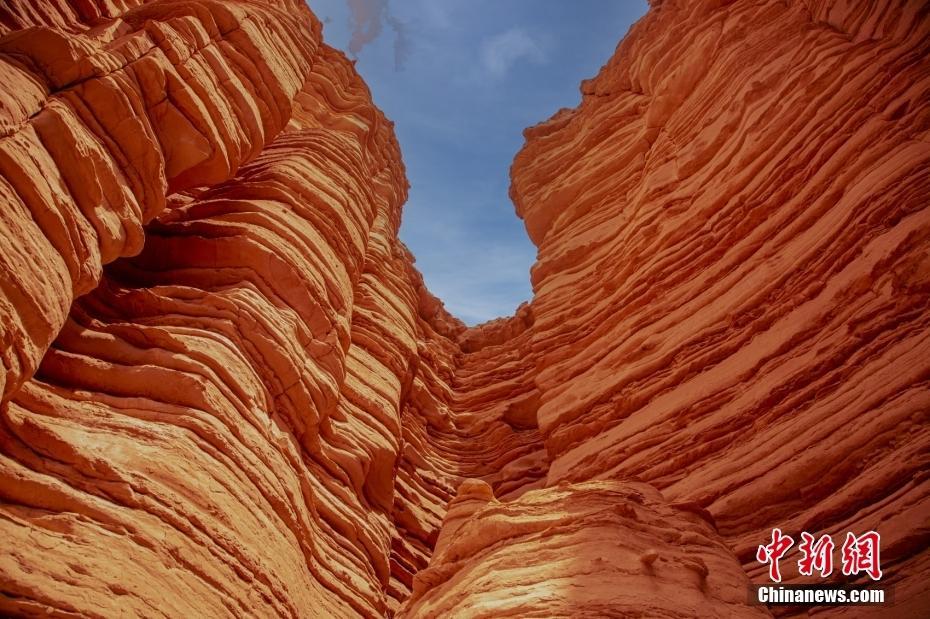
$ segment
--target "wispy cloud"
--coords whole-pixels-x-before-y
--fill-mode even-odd
[[[430,251],[429,247],[419,246],[416,266],[421,269],[431,291],[444,301],[447,309],[467,324],[474,325],[499,317],[512,315],[519,304],[530,299],[532,295],[529,280],[528,266],[533,260],[532,250],[527,251],[521,246],[512,247],[505,243],[483,243],[472,240]]]
[[[386,22],[394,32],[394,46],[395,70],[401,70],[409,54],[410,44],[406,29],[406,25],[391,14],[388,0],[346,0],[351,14],[352,35],[348,45],[348,50],[353,57],[357,58],[364,47],[378,38],[382,32]]]
[[[454,201],[456,208],[440,211],[430,206],[437,201],[427,195],[415,195],[412,202],[408,203],[401,235],[414,251],[417,266],[421,271],[431,292],[441,299],[449,311],[470,326],[495,318],[512,315],[519,304],[532,298],[528,266],[534,262],[536,251],[522,230],[522,224],[516,223],[517,236],[501,235],[500,223],[474,212],[476,205],[471,201]],[[432,213],[433,217],[415,216],[419,213]]]
[[[392,15],[388,15],[386,19],[389,24],[395,33],[394,48],[394,53],[395,69],[398,70],[402,69],[410,55],[411,44],[408,35],[406,25]]]
[[[546,55],[541,44],[522,28],[514,27],[508,30],[488,38],[481,43],[481,60],[484,67],[493,77],[500,78],[506,75],[514,64],[524,59],[538,64],[545,61]]]

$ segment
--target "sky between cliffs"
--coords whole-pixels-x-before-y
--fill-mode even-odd
[[[411,249],[431,291],[443,300],[448,310],[470,325],[509,314],[532,295],[528,272],[537,255],[508,196],[510,162],[523,143],[522,129],[547,119],[560,108],[578,105],[580,80],[594,76],[629,28],[647,10],[646,0],[309,0],[310,7],[324,23],[325,42],[358,58],[357,69],[369,85],[375,102],[394,123],[411,185],[399,236]]]

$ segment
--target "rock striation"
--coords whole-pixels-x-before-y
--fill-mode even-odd
[[[775,526],[789,532],[881,531],[883,583],[894,585],[895,607],[817,608],[818,616],[918,616],[930,613],[930,426],[930,12],[919,0],[654,1],[595,79],[582,83],[582,103],[529,130],[512,169],[512,198],[540,254],[531,274],[535,297],[510,317],[467,329],[429,293],[397,234],[407,185],[398,141],[349,60],[321,42],[321,24],[299,0],[10,0],[0,10],[0,364],[0,614],[16,616],[487,616],[765,616],[788,611],[749,604],[747,586],[768,578],[754,551]],[[790,560],[781,565],[787,583],[803,581]]]
[[[416,575],[413,592],[401,616],[436,617],[452,614],[474,617],[593,617],[616,616],[676,617],[771,617],[765,606],[747,606],[748,577],[704,514],[667,504],[659,492],[647,484],[612,481],[593,481],[530,491],[511,501],[498,501],[486,483],[468,479],[450,505],[429,567]]]
[[[925,2],[661,2],[634,26],[598,77],[582,84],[582,104],[526,131],[527,144],[514,163],[512,195],[541,256],[533,268],[535,381],[541,395],[537,418],[550,461],[546,485],[594,479],[637,479],[656,486],[668,500],[694,502],[711,513],[719,531],[754,580],[766,581],[766,567],[755,561],[756,545],[767,542],[772,527],[844,537],[846,531],[881,531],[885,583],[895,583],[900,617],[927,614],[930,592],[920,581],[928,565],[930,349],[927,305],[930,280],[930,149],[927,138],[930,127],[930,22]]]

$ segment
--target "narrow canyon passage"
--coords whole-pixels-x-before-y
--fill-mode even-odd
[[[526,144],[513,163],[511,196],[540,257],[530,272],[535,296],[512,316],[467,329],[427,290],[397,232],[408,187],[398,140],[349,59],[322,43],[320,23],[301,0],[9,1],[0,7],[0,328],[0,613],[13,616],[564,617],[590,616],[749,617],[806,612],[749,603],[748,586],[769,579],[755,552],[775,527],[794,532],[881,531],[883,583],[894,587],[895,607],[817,607],[817,616],[919,616],[930,613],[930,428],[930,62],[930,11],[918,0],[654,1],[595,78],[581,83],[582,103],[526,130]],[[812,582],[790,561],[782,566],[785,583]]]

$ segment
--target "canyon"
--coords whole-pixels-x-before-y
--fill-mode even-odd
[[[581,82],[581,104],[529,129],[511,170],[511,198],[539,254],[530,274],[535,296],[510,317],[467,328],[428,291],[397,231],[408,187],[399,142],[350,60],[323,42],[321,23],[301,0],[7,0],[0,10],[0,364],[0,613],[11,616],[564,617],[930,616],[930,9],[919,0],[654,0],[595,78]],[[880,531],[883,585],[894,588],[894,606],[767,607],[749,601],[749,584],[769,582],[755,551],[776,528],[842,537],[847,532]],[[815,582],[785,560],[784,583]],[[834,572],[829,582],[868,582]]]

